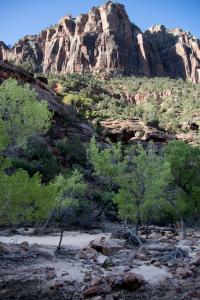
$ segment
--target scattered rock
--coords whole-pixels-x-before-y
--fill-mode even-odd
[[[9,251],[7,245],[1,242],[0,243],[0,255],[3,255],[8,253]]]
[[[92,280],[90,284],[91,287],[100,285],[101,283],[101,278],[96,278],[92,279]]]
[[[104,300],[114,300],[114,295],[113,294],[110,294],[106,295]]]
[[[48,280],[51,280],[55,278],[56,278],[56,274],[54,269],[52,268],[46,268],[45,272],[46,276],[47,281]]]
[[[26,242],[22,242],[20,245],[20,249],[25,250],[23,251],[28,251],[30,247],[28,243],[29,242],[24,241]]]
[[[149,258],[147,256],[143,254],[137,253],[136,256],[137,259],[144,261],[145,261]]]
[[[191,276],[192,272],[188,269],[183,267],[179,267],[176,271],[176,275],[184,279],[184,278],[188,278],[187,277]]]
[[[194,241],[190,240],[188,240],[184,239],[186,240],[182,240],[179,242],[179,246],[189,246],[190,247],[194,245]]]
[[[192,264],[196,266],[200,266],[200,256],[196,256],[191,262],[191,264]]]
[[[143,276],[132,272],[127,272],[122,275],[123,284],[122,282],[122,288],[132,291],[136,290],[137,289],[142,286],[145,282],[145,280]]]
[[[150,238],[156,240],[160,239],[162,237],[160,233],[156,232],[154,232],[150,234],[149,237]]]
[[[94,249],[90,247],[86,247],[76,253],[76,258],[81,259],[88,259],[97,260],[97,251]]]
[[[161,243],[163,244],[155,243],[157,244],[152,244],[148,245],[148,249],[154,251],[159,251],[161,252],[164,251],[162,252],[167,251],[173,251],[177,248],[176,247],[174,244],[168,243]]]
[[[124,248],[126,244],[126,241],[124,240],[113,239],[109,238],[101,237],[102,238],[98,238],[90,242],[90,244],[91,248],[92,248],[103,253],[103,254],[107,256],[108,255],[112,255],[116,253],[118,251]]]
[[[138,249],[137,254],[142,254],[146,256],[150,255],[150,252],[148,248],[144,246],[142,246]]]
[[[161,265],[159,261],[156,261],[152,264],[156,267],[160,267]]]
[[[144,260],[143,261],[147,260],[149,255],[150,255],[150,252],[147,247],[143,246],[141,246],[138,250],[136,254],[136,258],[140,260]]]
[[[89,297],[101,295],[105,295],[111,293],[112,289],[111,288],[107,283],[103,283],[103,284],[98,285],[87,288],[84,292],[83,290],[82,296],[86,298],[87,297]]]
[[[50,288],[53,289],[57,289],[61,288],[65,285],[64,281],[58,280],[57,281],[53,283],[53,286],[52,284]],[[55,278],[56,277],[49,279],[46,280],[50,280]]]

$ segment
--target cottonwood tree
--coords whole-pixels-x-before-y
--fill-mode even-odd
[[[86,189],[86,185],[83,181],[83,176],[76,170],[70,175],[72,176],[64,177],[63,175],[59,175],[56,179],[54,184],[56,188],[56,193],[57,195],[55,199],[54,206],[54,210],[60,229],[60,238],[57,250],[60,250],[62,242],[64,230],[65,223],[70,219],[74,217],[75,213],[79,206],[80,202],[84,196]]]
[[[173,178],[173,185],[171,186],[171,190],[176,190],[177,197],[173,197],[173,193],[168,200],[174,207],[180,219],[182,224],[182,228],[184,228],[184,216],[191,215],[194,217],[199,218],[200,207],[200,203],[199,199],[200,195],[200,151],[198,147],[194,147],[182,141],[171,141],[167,146],[165,150],[165,155],[166,159],[170,164],[170,166]]]
[[[154,151],[151,145],[146,151],[142,147],[130,148],[124,160],[124,169],[117,178],[117,182],[120,187],[118,192],[113,200],[118,206],[119,215],[125,220],[129,220],[135,223],[136,227],[136,235],[138,232],[138,226],[150,217],[159,209],[164,205],[163,191],[165,190],[169,183],[171,175],[169,164],[166,162],[162,156],[158,156]]]
[[[93,138],[90,145],[89,154],[90,161],[93,166],[95,175],[99,176],[101,180],[103,180],[108,183],[110,189],[114,184],[118,187],[117,192],[114,194],[113,201],[117,204],[119,216],[126,222],[131,220],[135,225],[135,236],[138,240],[138,225],[151,214],[155,212],[156,207],[160,208],[164,204],[163,192],[166,188],[170,180],[171,176],[170,167],[169,163],[164,160],[164,157],[156,155],[151,145],[146,151],[141,146],[135,147],[130,147],[127,151],[123,158],[121,147],[118,144],[104,150],[100,150]]]

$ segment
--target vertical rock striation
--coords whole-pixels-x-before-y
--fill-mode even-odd
[[[69,16],[63,17],[58,24],[51,28],[44,30],[38,35],[27,36],[20,40],[10,49],[2,42],[0,42],[0,60],[11,60],[17,63],[29,63],[35,72],[56,73],[74,72],[109,73],[118,73],[126,75],[155,76],[168,76],[172,78],[181,78],[200,83],[200,41],[189,33],[179,29],[171,30],[166,29],[163,25],[156,25],[143,33],[139,28],[130,21],[123,5],[109,1],[103,6],[92,8],[88,14],[82,14],[75,19]]]

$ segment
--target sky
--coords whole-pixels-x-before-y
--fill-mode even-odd
[[[7,44],[12,45],[25,35],[30,34],[37,34],[43,29],[58,22],[62,16],[70,14],[74,17],[78,16],[79,14],[88,12],[90,8],[104,4],[107,0],[24,0],[0,0],[0,40],[4,41]],[[130,20],[143,30],[145,30],[155,24],[162,24],[169,28],[176,28],[178,27],[189,31],[195,36],[200,38],[200,0],[121,0],[117,1],[125,5]]]

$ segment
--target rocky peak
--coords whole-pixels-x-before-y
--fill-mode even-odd
[[[166,27],[163,25],[153,25],[153,26],[149,28],[149,32],[153,34],[153,33],[157,33],[160,32],[165,33],[166,31]]]
[[[48,73],[83,72],[100,73],[118,73],[126,75],[152,76],[167,76],[173,78],[182,78],[196,82],[200,82],[200,41],[189,33],[179,29],[168,30],[164,25],[155,25],[143,33],[137,26],[131,23],[126,12],[125,7],[121,4],[110,1],[99,7],[94,7],[86,14],[82,14],[76,18],[69,16],[65,16],[53,27],[44,30],[37,35],[25,37],[15,44],[12,49],[8,49],[5,44],[0,43],[0,60],[11,60],[17,63],[22,63],[26,62],[31,63],[34,71]]]
[[[0,41],[0,61],[2,61],[6,55],[9,50],[9,47],[2,41]]]

